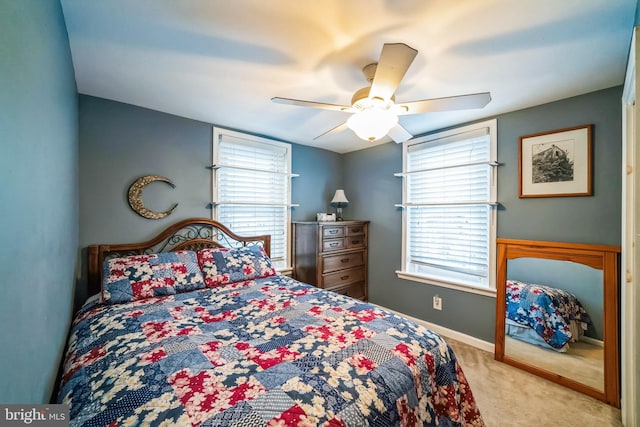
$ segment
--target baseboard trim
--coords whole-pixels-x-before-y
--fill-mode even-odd
[[[595,346],[602,347],[604,347],[604,342],[600,340],[597,340],[597,339],[585,336],[583,336],[578,339],[581,341],[583,341]]]
[[[494,354],[495,348],[494,343],[488,342],[472,336],[432,323],[413,317],[392,309],[382,306],[378,304],[374,304],[385,310],[388,310],[417,323],[441,335],[446,338],[450,338]]]

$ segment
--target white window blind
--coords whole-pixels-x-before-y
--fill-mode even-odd
[[[281,269],[289,268],[288,252],[290,208],[291,168],[291,146],[287,144],[214,127],[213,196],[214,218],[227,226],[236,233],[242,235],[256,235],[269,234],[271,238],[271,258],[276,268]]]
[[[484,288],[493,288],[494,261],[496,188],[495,183],[496,150],[495,137],[495,120],[423,137],[407,143],[404,150],[403,175],[404,182],[403,201],[404,254],[403,272],[441,283]]]

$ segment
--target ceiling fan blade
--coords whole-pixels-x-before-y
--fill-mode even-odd
[[[399,104],[398,105],[402,111],[397,114],[401,115],[416,114],[423,113],[456,110],[484,108],[491,100],[490,92],[481,93],[448,97],[430,99]]]
[[[327,131],[322,134],[315,137],[314,140],[318,139],[321,137],[341,132],[347,129],[348,129],[347,123],[345,122]]]
[[[324,103],[309,101],[278,97],[274,97],[270,99],[276,103],[286,104],[290,105],[323,109],[339,111],[350,112],[354,112],[353,107],[334,104]]]
[[[410,139],[414,136],[409,133],[406,129],[399,124],[397,124],[389,130],[388,135],[397,143],[401,143]]]
[[[387,100],[391,99],[401,81],[418,52],[418,51],[402,43],[397,43],[393,44],[384,44],[376,69],[369,94],[370,98],[377,97]]]

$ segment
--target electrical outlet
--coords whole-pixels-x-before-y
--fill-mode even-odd
[[[433,298],[433,309],[438,310],[442,310],[442,298],[438,296],[440,295],[435,295]]]

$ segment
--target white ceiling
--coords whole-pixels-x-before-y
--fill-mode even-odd
[[[360,68],[378,59],[383,43],[403,42],[420,51],[396,92],[396,102],[401,102],[489,91],[493,99],[484,109],[402,116],[400,122],[413,135],[622,84],[635,14],[636,0],[173,0],[62,0],[79,92],[244,131],[343,153],[390,141],[388,137],[372,143],[358,139],[350,130],[313,140],[317,136],[347,120],[347,113],[275,104],[269,100],[275,96],[349,105],[353,92],[367,84]]]

